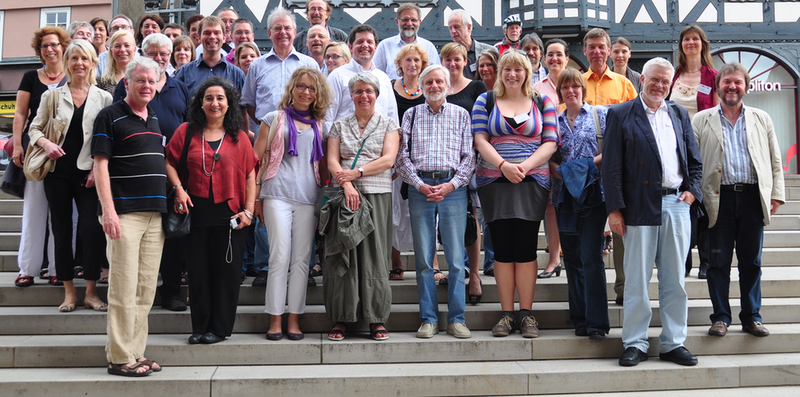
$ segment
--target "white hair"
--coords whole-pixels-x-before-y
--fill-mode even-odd
[[[649,77],[648,73],[651,68],[655,66],[667,69],[671,72],[669,73],[674,76],[674,72],[675,70],[673,65],[668,61],[664,58],[660,57],[656,57],[647,61],[643,67],[642,74]]]
[[[463,24],[466,25],[472,26],[472,20],[471,16],[468,12],[463,9],[455,9],[451,15],[456,15],[460,16]]]
[[[450,83],[449,70],[443,66],[439,64],[433,64],[426,67],[422,72],[419,77],[420,84],[424,84],[425,79],[427,75],[434,71],[438,70],[442,70],[444,74],[447,87],[450,87]]]
[[[161,33],[153,33],[144,38],[141,45],[142,52],[144,53],[148,52],[149,48],[154,45],[158,47],[167,47],[172,54],[173,48],[173,41],[171,40],[165,35]]]
[[[271,29],[273,24],[276,19],[286,17],[290,19],[293,29],[296,29],[296,20],[294,14],[290,12],[286,9],[281,6],[278,6],[269,14],[267,22],[268,29]]]

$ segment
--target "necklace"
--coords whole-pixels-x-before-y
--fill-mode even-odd
[[[417,96],[421,91],[418,84],[418,86],[416,92],[413,93],[409,92],[404,82],[404,80],[405,79],[401,78],[401,83],[406,94],[413,97],[413,96]]]
[[[220,160],[221,156],[219,152],[224,142],[224,134],[217,149],[213,156],[211,171],[206,171],[205,154],[205,150],[206,142],[203,142],[202,149],[202,163],[203,171],[206,176],[211,177],[213,173],[216,162]],[[203,137],[204,141],[206,139]]]
[[[55,77],[50,77],[50,75],[48,74],[46,69],[43,69],[43,71],[48,79],[51,81],[55,81],[63,72],[64,71],[59,72]]]

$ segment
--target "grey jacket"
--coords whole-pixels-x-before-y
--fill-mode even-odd
[[[344,275],[349,269],[351,253],[365,237],[374,231],[375,227],[371,218],[372,204],[359,192],[360,205],[356,210],[352,210],[346,206],[345,193],[341,190],[321,207],[319,223],[319,232],[324,236],[325,242],[324,254],[326,266],[330,266],[340,276]]]

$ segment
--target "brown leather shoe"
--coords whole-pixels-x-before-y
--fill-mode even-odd
[[[714,336],[719,336],[721,337],[726,335],[728,327],[723,321],[715,321],[709,329],[707,334]]]
[[[492,333],[494,337],[503,337],[507,336],[512,333],[514,333],[514,321],[511,317],[503,316],[497,324],[492,329]]]
[[[539,336],[538,324],[533,316],[526,316],[521,319],[519,328],[521,333],[523,337],[528,338],[535,338]]]
[[[770,335],[769,329],[765,328],[762,323],[757,321],[746,323],[747,324],[742,324],[742,330],[755,336],[760,337],[765,337]]]

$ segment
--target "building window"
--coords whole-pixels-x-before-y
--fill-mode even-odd
[[[4,28],[4,11],[0,11],[0,60],[2,60],[3,56],[3,42],[4,34],[3,36]]]
[[[61,27],[66,30],[69,24],[71,9],[70,7],[59,7],[55,8],[42,8],[40,15],[40,27],[49,26]]]
[[[796,96],[797,84],[796,77],[777,60],[764,53],[755,52],[748,49],[723,49],[713,55],[714,66],[718,71],[726,62],[739,62],[748,70],[751,78],[750,90],[743,100],[744,104],[767,111],[771,116],[777,136],[782,158],[784,172],[793,173],[798,173],[798,121]]]

